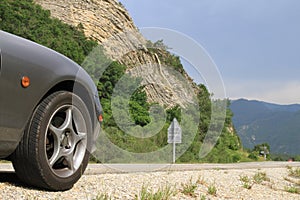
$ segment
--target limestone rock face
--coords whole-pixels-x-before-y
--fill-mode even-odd
[[[51,0],[35,0],[35,2],[39,4],[44,8],[51,11],[51,15],[69,24],[76,26],[81,23],[83,25],[86,35],[95,39],[101,43],[108,38],[119,33],[124,31],[126,29],[134,30],[137,31],[130,17],[124,7],[114,0]]]
[[[191,86],[192,81],[186,73],[183,73],[184,80],[178,82],[175,74],[170,72],[170,68],[161,65],[158,56],[153,53],[149,52],[146,46],[147,41],[140,33],[134,24],[126,9],[116,0],[35,0],[35,2],[44,8],[51,11],[51,16],[57,18],[66,23],[76,26],[81,24],[86,35],[95,40],[104,47],[105,52],[111,59],[116,60],[128,66],[127,73],[143,78],[143,82],[146,86],[145,88],[149,102],[155,102],[170,108],[178,104],[184,106],[185,103],[192,101],[190,88],[181,82],[190,83]]]

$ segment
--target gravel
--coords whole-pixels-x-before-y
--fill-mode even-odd
[[[290,199],[300,199],[300,195],[291,193],[285,191],[287,187],[292,187],[291,181],[286,180],[287,177],[291,179],[288,175],[288,169],[283,167],[281,168],[233,169],[207,169],[192,171],[174,171],[152,172],[118,173],[109,173],[93,175],[87,173],[78,181],[71,190],[62,192],[54,192],[42,191],[35,188],[31,188],[26,186],[19,181],[14,173],[9,171],[1,171],[0,186],[1,193],[0,199],[79,199],[100,199],[100,195],[105,195],[113,199],[135,199],[136,196],[140,196],[141,192],[143,186],[154,192],[161,188],[169,187],[174,191],[171,199],[246,199],[255,199],[259,200],[264,199],[281,199],[285,200]],[[259,173],[265,173],[267,178],[260,183],[254,183],[253,176]],[[185,195],[183,191],[184,186],[196,185],[196,188],[192,195]],[[251,185],[251,189],[246,189],[243,182],[240,177],[248,177],[250,180],[249,185]],[[208,188],[213,187],[217,190],[215,195],[209,194]]]

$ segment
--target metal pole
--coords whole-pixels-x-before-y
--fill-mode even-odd
[[[264,148],[264,160],[266,160],[267,151],[267,147],[266,146],[262,147]]]
[[[176,159],[175,158],[175,147],[176,143],[175,145],[175,139],[173,139],[173,162],[174,164]]]

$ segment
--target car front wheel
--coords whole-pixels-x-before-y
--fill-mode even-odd
[[[66,190],[72,188],[82,175],[87,165],[89,158],[89,153],[87,147],[89,142],[88,135],[91,131],[91,121],[88,110],[81,98],[73,93],[65,91],[60,91],[52,94],[43,100],[36,109],[26,129],[23,137],[12,158],[13,163],[16,173],[21,180],[31,185],[42,188],[55,191],[60,190]]]

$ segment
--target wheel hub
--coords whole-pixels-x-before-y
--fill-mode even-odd
[[[63,133],[62,135],[61,144],[60,146],[66,149],[71,149],[71,148],[70,133],[71,135],[70,131],[65,131],[64,135]]]

